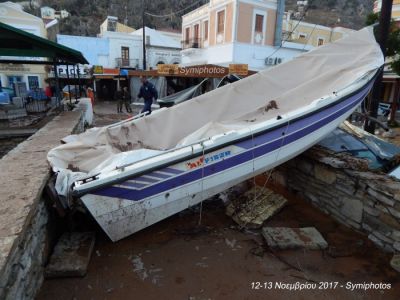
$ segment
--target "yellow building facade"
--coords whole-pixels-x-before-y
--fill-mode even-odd
[[[100,32],[101,36],[104,32],[110,31],[114,32],[127,33],[131,33],[135,31],[135,29],[119,22],[117,17],[109,16],[105,19],[105,20],[100,26]]]
[[[282,29],[283,39],[288,41],[316,47],[335,41],[354,31],[354,30],[342,27],[330,27],[304,22],[298,20],[292,19],[290,13],[285,13]]]

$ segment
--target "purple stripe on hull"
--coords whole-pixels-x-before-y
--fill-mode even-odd
[[[365,89],[340,103],[319,112],[306,118],[293,122],[288,133],[282,136],[282,132],[288,126],[285,124],[280,128],[266,133],[254,138],[258,145],[266,143],[251,150],[245,151],[216,163],[204,167],[204,177],[206,177],[233,167],[242,163],[248,162],[254,158],[260,157],[281,147],[289,144],[313,132],[338,118],[360,103],[364,98],[372,85],[371,82]],[[92,192],[92,194],[120,198],[137,201],[186,184],[202,178],[203,169],[198,169],[158,183],[142,190],[136,191],[129,190],[113,186],[103,188]],[[253,144],[251,140],[247,140],[236,144],[240,147],[247,143]],[[300,130],[302,123],[308,126]]]

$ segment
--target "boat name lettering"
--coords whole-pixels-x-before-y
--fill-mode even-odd
[[[223,159],[231,155],[231,151],[229,150],[215,154],[210,155],[205,157],[201,157],[196,160],[192,162],[187,162],[186,165],[188,169],[193,169],[199,167],[203,165],[203,161],[206,164],[218,161],[219,160]]]
[[[226,157],[231,155],[231,151],[229,150],[227,151],[226,151],[216,154],[210,156],[205,158],[205,164],[209,164],[208,163],[217,161],[222,159]]]
[[[204,157],[202,157],[193,162],[190,162],[186,163],[186,164],[188,168],[189,169],[193,169],[198,167],[202,165],[204,160]]]

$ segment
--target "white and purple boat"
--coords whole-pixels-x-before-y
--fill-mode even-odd
[[[82,203],[112,240],[116,241],[198,203],[238,183],[277,166],[299,154],[318,142],[345,120],[363,101],[370,91],[377,73],[384,63],[383,56],[370,29],[366,28],[334,43],[319,47],[292,60],[170,108],[163,108],[148,116],[129,120],[105,127],[91,129],[81,134],[67,137],[63,144],[49,152],[48,159],[53,169],[57,173],[56,190],[66,205],[71,206]]]

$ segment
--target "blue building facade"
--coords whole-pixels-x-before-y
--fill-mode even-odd
[[[61,44],[81,52],[91,65],[97,65],[106,66],[108,65],[109,51],[109,39],[105,38],[91,37],[78,36],[64,35],[57,34],[57,42]]]

